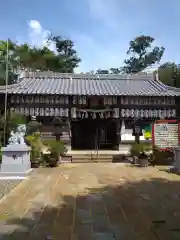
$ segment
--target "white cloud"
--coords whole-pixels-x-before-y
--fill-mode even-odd
[[[75,43],[75,48],[79,56],[82,60],[79,67],[74,71],[79,72],[83,72],[100,69],[108,69],[112,67],[118,67],[122,64],[122,60],[125,56],[120,53],[125,53],[125,49],[121,49],[121,45],[119,43],[115,43],[113,39],[111,39],[111,45],[106,46],[96,40],[92,35],[90,36],[83,33],[71,33],[70,37]],[[39,21],[35,20],[30,20],[28,23],[28,35],[29,43],[34,46],[40,47],[47,46],[47,41],[50,33],[51,32],[43,28]],[[51,41],[48,46],[51,50],[55,51],[55,46]]]
[[[49,36],[51,32],[48,30],[44,29],[41,25],[39,21],[35,20],[31,20],[29,21],[28,22],[28,33],[29,41],[31,45],[39,47],[48,46],[48,48],[54,51],[55,51],[55,46],[53,42],[49,41],[48,40]]]
[[[40,24],[37,20],[30,20],[28,24],[30,29],[33,30],[33,33],[38,35],[42,35],[41,34],[43,30]]]

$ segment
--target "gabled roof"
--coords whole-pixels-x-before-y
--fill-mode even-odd
[[[180,96],[180,91],[176,88],[171,88],[163,84],[159,81],[154,80],[153,74],[148,74],[144,73],[132,75],[116,75],[110,74],[106,75],[88,74],[69,74],[46,72],[31,72],[25,73],[20,82],[16,84],[10,85],[6,88],[9,94],[49,94],[72,95],[112,95],[151,96]],[[0,92],[6,91],[4,86],[0,88]]]

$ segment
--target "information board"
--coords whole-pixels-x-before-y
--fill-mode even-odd
[[[169,120],[162,122],[158,122],[154,124],[153,129],[153,141],[154,145],[161,149],[167,149],[174,148],[179,146],[179,123],[176,121],[167,121]]]

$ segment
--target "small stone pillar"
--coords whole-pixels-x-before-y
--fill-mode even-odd
[[[31,148],[25,144],[11,144],[5,147],[2,147],[1,152],[2,150],[2,160],[0,172],[0,176],[4,175],[11,176],[18,176],[25,175],[29,172],[31,171],[30,152]]]
[[[174,158],[173,167],[171,169],[172,172],[179,172],[180,174],[180,146],[174,149]]]

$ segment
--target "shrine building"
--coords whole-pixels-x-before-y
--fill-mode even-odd
[[[150,124],[156,119],[174,119],[178,117],[178,98],[180,95],[180,90],[176,88],[167,86],[162,83],[151,74],[144,73],[132,75],[115,75],[111,74],[107,75],[75,74],[69,74],[46,72],[25,72],[20,78],[17,84],[7,85],[8,110],[20,113],[26,116],[30,120],[34,115],[37,121],[42,122],[42,135],[54,135],[54,124],[55,119],[62,118],[66,123],[63,133],[62,138],[70,148],[76,150],[97,149],[119,149],[122,139],[122,128],[126,131],[132,131],[132,126],[133,122],[138,120],[142,126]],[[1,106],[4,106],[5,93],[6,87],[1,85],[0,90],[0,98]]]

